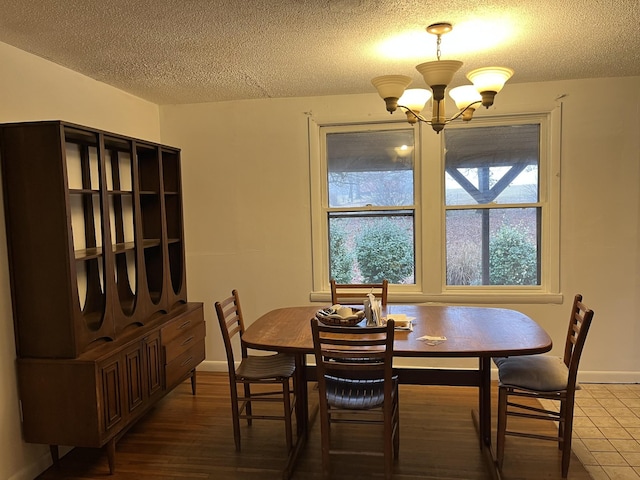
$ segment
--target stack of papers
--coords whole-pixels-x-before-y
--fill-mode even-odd
[[[428,344],[426,345],[434,346],[446,341],[446,337],[444,336],[433,336],[425,335],[417,339],[424,341]]]
[[[395,326],[395,330],[403,330],[412,331],[413,327],[412,320],[415,318],[411,317],[408,317],[404,314],[388,314],[386,318],[389,320],[391,319],[394,320]]]

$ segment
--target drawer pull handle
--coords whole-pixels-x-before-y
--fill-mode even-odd
[[[180,330],[185,328],[186,327],[191,323],[190,320],[188,320],[184,322],[179,328]]]
[[[184,366],[189,364],[193,360],[193,356],[191,356],[180,364],[182,365],[180,366]]]
[[[184,346],[190,343],[194,340],[195,337],[193,335],[189,337],[182,342],[181,346]]]

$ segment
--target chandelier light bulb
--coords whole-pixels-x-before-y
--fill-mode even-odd
[[[398,101],[398,106],[406,108],[407,121],[412,124],[417,123],[419,119],[419,114],[424,108],[426,103],[428,102],[432,95],[431,91],[425,89],[416,88],[404,90],[405,91]]]
[[[476,108],[479,106],[482,101],[482,97],[473,85],[463,85],[452,89],[449,91],[449,95],[454,101],[457,107],[462,113],[462,117],[463,121],[470,121]]]

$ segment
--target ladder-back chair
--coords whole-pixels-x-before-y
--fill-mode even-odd
[[[230,385],[233,428],[236,450],[241,451],[240,419],[246,419],[249,426],[253,419],[270,420],[284,421],[287,451],[291,450],[293,443],[293,434],[292,419],[296,401],[295,390],[292,381],[295,370],[295,359],[292,355],[280,353],[263,356],[249,356],[247,348],[242,342],[245,327],[238,292],[233,289],[232,296],[220,302],[214,302],[226,351]],[[258,413],[254,411],[254,404],[259,403],[282,403],[282,414],[274,414],[270,411]],[[238,339],[241,353],[241,362],[236,366],[233,348],[234,337]],[[251,386],[258,386],[253,392]],[[261,410],[268,407],[264,404]],[[241,393],[238,387],[242,387]],[[275,389],[276,384],[279,388]]]
[[[393,373],[392,365],[394,333],[394,322],[390,319],[385,327],[344,327],[324,325],[314,318],[311,322],[317,373],[321,430],[321,449],[323,478],[330,478],[330,455],[335,454],[361,454],[382,456],[384,460],[384,478],[391,479],[393,472],[393,461],[398,457],[399,443],[398,379]],[[359,445],[352,449],[340,449],[332,447],[331,436],[331,425],[336,423],[365,424],[382,426],[383,452],[367,450],[367,445]]]
[[[562,454],[562,477],[567,478],[570,461],[574,404],[579,362],[594,313],[582,303],[582,295],[578,294],[574,298],[565,345],[563,358],[546,355],[519,356],[493,359],[499,370],[499,387],[497,433],[497,461],[500,469],[504,463],[505,435],[517,436],[557,441]],[[558,421],[557,435],[553,436],[517,431],[507,430],[507,420],[509,416],[525,417],[531,419]],[[544,407],[538,408],[519,400],[514,400],[513,397],[553,400],[559,402],[559,411]]]

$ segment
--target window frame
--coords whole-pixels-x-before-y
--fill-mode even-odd
[[[419,130],[414,130],[414,155],[413,178],[414,204],[400,207],[383,206],[351,207],[330,207],[328,199],[328,166],[326,160],[326,134],[341,132],[356,132],[402,130],[412,129],[406,122],[393,121],[364,123],[360,122],[340,123],[336,124],[328,123],[319,124],[310,119],[316,131],[317,147],[317,156],[312,155],[311,170],[312,202],[312,236],[314,284],[314,291],[326,291],[330,290],[329,279],[329,261],[328,216],[329,212],[368,210],[373,211],[392,211],[413,210],[414,228],[414,238],[415,284],[407,285],[394,285],[396,291],[412,292],[416,294],[421,292],[420,286],[422,271],[420,267],[422,263],[420,236],[422,218],[420,214],[421,196],[420,188],[421,182],[419,155],[420,149],[420,134]]]
[[[415,126],[414,170],[415,214],[415,285],[389,285],[390,302],[408,303],[427,302],[486,304],[561,303],[560,282],[560,198],[561,104],[546,111],[529,113],[497,115],[474,118],[472,123],[453,122],[444,128],[468,128],[505,125],[540,123],[539,203],[541,207],[540,266],[540,285],[530,286],[463,286],[446,284],[446,255],[445,202],[444,135],[438,135],[427,125],[421,123]],[[325,301],[329,299],[329,250],[327,216],[327,172],[324,135],[327,131],[350,131],[354,129],[407,128],[407,122],[369,120],[344,122],[318,119],[310,115],[308,122],[312,231],[313,289],[310,296],[311,301]]]

